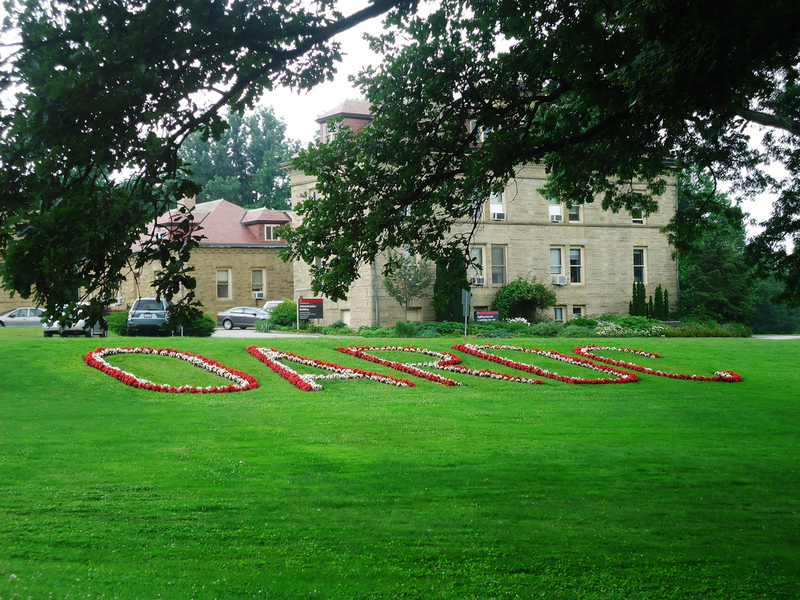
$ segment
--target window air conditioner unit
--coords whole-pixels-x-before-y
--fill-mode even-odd
[[[485,284],[485,277],[479,277],[477,276],[472,278],[472,284],[475,286],[484,286]]]
[[[558,285],[560,286],[565,285],[568,283],[568,279],[566,275],[552,275],[551,277],[551,281],[553,285]]]
[[[506,220],[506,216],[505,213],[499,212],[495,212],[497,213],[491,213],[491,219],[494,221],[502,221]]]
[[[559,222],[559,223],[563,221],[563,216],[560,214],[551,214],[550,217],[550,222]]]
[[[257,291],[252,293],[254,299],[258,300],[262,300],[266,297],[265,296],[264,292]]]

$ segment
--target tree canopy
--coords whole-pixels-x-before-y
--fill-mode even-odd
[[[358,81],[375,110],[373,126],[302,154],[296,166],[319,177],[320,198],[299,207],[305,223],[287,234],[292,244],[288,257],[322,261],[313,286],[333,299],[344,297],[360,266],[385,249],[405,246],[430,261],[463,256],[466,239],[450,234],[452,225],[473,215],[476,204],[503,187],[519,164],[541,161],[549,171],[548,193],[577,204],[600,199],[609,210],[655,210],[667,164],[698,165],[746,193],[775,186],[781,193],[774,216],[752,246],[752,256],[786,283],[787,293],[800,300],[800,250],[784,243],[800,231],[800,125],[800,15],[795,0],[732,0],[724,5],[708,0],[440,0],[431,13],[415,13],[416,0],[376,0],[355,14],[343,15],[333,0],[305,4],[240,0],[35,0],[9,5],[8,27],[16,28],[21,42],[3,62],[0,84],[16,100],[0,114],[0,243],[3,285],[59,314],[75,300],[77,290],[91,300],[95,317],[112,300],[144,225],[180,198],[200,191],[187,175],[177,149],[196,130],[205,138],[218,138],[224,128],[222,106],[238,111],[252,107],[264,91],[281,85],[304,89],[329,78],[340,55],[334,35],[364,20],[385,13],[391,29],[372,43],[386,58]],[[184,264],[194,242],[189,227],[171,237],[146,240],[134,261],[163,263],[158,291],[170,297],[195,285]],[[769,159],[784,164],[790,175],[776,183],[755,168]],[[767,128],[764,147],[753,150],[745,127],[749,122]],[[632,180],[646,183],[647,194],[634,194]]]
[[[18,37],[19,43],[8,49],[0,74],[3,95],[15,97],[0,115],[0,245],[3,286],[45,307],[48,313],[73,317],[78,294],[91,301],[90,321],[97,319],[112,300],[132,256],[132,247],[146,230],[146,224],[182,198],[200,191],[187,175],[177,149],[196,130],[206,139],[219,137],[225,127],[220,109],[226,105],[235,111],[253,106],[265,91],[281,85],[305,90],[330,77],[341,54],[333,36],[356,24],[408,3],[404,0],[377,0],[351,15],[342,14],[334,0],[320,0],[310,4],[237,0],[46,0],[6,4],[9,13],[4,26]],[[194,242],[188,227],[170,237],[145,239],[133,262],[141,264],[156,260],[163,264],[157,292],[176,299],[181,288],[189,291],[183,304],[192,305],[194,281],[184,264]]]
[[[288,255],[309,262],[320,259],[313,287],[332,298],[344,297],[360,266],[387,248],[405,246],[429,260],[465,252],[469,235],[453,235],[453,224],[471,221],[479,203],[504,187],[520,164],[543,162],[550,176],[545,192],[573,204],[600,201],[605,209],[655,211],[666,173],[675,166],[696,166],[732,184],[734,193],[747,194],[766,189],[781,191],[774,219],[752,246],[761,250],[757,258],[779,278],[794,281],[786,288],[800,297],[800,251],[790,246],[800,228],[800,152],[798,148],[800,93],[800,13],[794,0],[763,2],[735,0],[724,5],[708,0],[550,0],[546,2],[509,0],[442,0],[432,15],[396,15],[391,32],[373,39],[374,48],[386,56],[381,65],[363,73],[358,82],[375,115],[372,126],[302,152],[294,166],[317,177],[319,194],[296,207],[304,221],[286,236],[292,244]],[[783,163],[791,176],[776,182],[758,168],[770,160]],[[761,149],[750,144],[749,123],[765,128],[768,134]],[[633,181],[645,182],[646,194],[634,193]]]
[[[184,142],[179,151],[179,156],[191,171],[189,178],[203,188],[197,197],[198,202],[222,198],[246,208],[265,207],[280,210],[289,210],[290,191],[288,177],[282,167],[300,147],[299,142],[285,139],[286,124],[276,117],[271,107],[263,107],[258,110],[244,115],[234,112],[228,115],[226,120],[228,127],[217,140],[204,140],[202,132],[195,132]]]
[[[741,208],[733,204],[726,194],[716,192],[711,177],[696,170],[687,170],[678,177],[678,212],[669,236],[677,239],[676,245],[680,247],[679,258],[679,273],[681,293],[679,309],[681,316],[712,320],[722,323],[747,323],[753,311],[756,298],[755,292],[757,285],[753,270],[747,263],[745,253],[745,216]]]

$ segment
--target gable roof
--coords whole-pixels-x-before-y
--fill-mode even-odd
[[[291,218],[287,212],[261,208],[249,210],[225,200],[221,199],[197,204],[191,213],[193,226],[197,228],[201,237],[198,247],[284,247],[288,244],[282,240],[265,240],[263,233],[263,225],[281,226],[291,223]],[[151,224],[151,231],[161,228],[169,229],[177,223],[186,218],[185,214],[174,209],[162,215],[156,222]]]

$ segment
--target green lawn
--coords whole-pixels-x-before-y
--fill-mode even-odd
[[[389,369],[334,351],[337,344],[380,345],[398,340],[328,339],[44,339],[38,330],[0,329],[0,598],[198,599],[283,598],[359,599],[378,598],[795,599],[800,590],[800,340],[714,339],[614,339],[613,343],[660,353],[656,368],[708,375],[719,369],[737,370],[745,379],[739,383],[680,381],[643,374],[635,384],[572,385],[550,380],[535,386],[442,373],[467,384],[454,389],[416,378],[417,388],[398,388],[367,381],[325,381],[323,392],[300,392],[244,351],[251,342],[345,365],[400,375]],[[166,346],[200,354],[257,377],[261,387],[250,392],[212,395],[156,393],[132,388],[84,364],[82,356],[95,347],[120,345]],[[171,358],[117,356],[108,360],[144,376],[176,377],[167,383],[210,385],[207,375]],[[568,353],[582,340],[537,339],[508,342]],[[571,375],[601,376],[513,351],[508,356]],[[406,340],[409,344],[442,351],[460,340]],[[466,366],[514,372],[482,359],[461,355]]]

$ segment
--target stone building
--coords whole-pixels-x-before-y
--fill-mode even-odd
[[[643,281],[650,296],[660,284],[674,302],[678,297],[677,266],[666,237],[660,231],[675,213],[677,203],[675,180],[670,178],[665,194],[659,199],[659,212],[648,216],[623,212],[615,214],[602,209],[599,202],[567,208],[566,203],[549,200],[539,192],[547,178],[542,165],[520,165],[502,193],[485,201],[470,250],[475,267],[470,268],[473,310],[488,309],[501,286],[519,277],[546,283],[556,292],[557,304],[546,315],[560,323],[580,315],[627,314],[634,281]],[[390,326],[403,317],[402,308],[385,292],[381,270],[386,258],[379,256],[376,264],[363,266],[345,301],[335,302],[324,299],[325,323],[341,320],[354,328],[370,325]],[[331,135],[329,122],[339,116],[355,133],[370,121],[369,104],[364,102],[345,102],[318,119],[321,141]],[[315,190],[315,179],[291,168],[292,207]],[[311,295],[308,265],[296,262],[294,266],[295,298]],[[429,296],[416,301],[409,310],[409,321],[427,321],[435,319]],[[467,232],[473,225],[464,223],[462,231]]]
[[[198,247],[193,250],[189,266],[194,267],[193,275],[197,282],[195,294],[206,313],[215,313],[236,306],[263,306],[265,301],[293,297],[294,290],[292,265],[281,260],[278,252],[287,245],[277,234],[276,229],[292,221],[288,214],[264,208],[248,210],[223,199],[194,205],[190,199],[188,204],[193,207],[193,222],[202,238]],[[129,307],[137,296],[154,296],[153,283],[158,265],[150,264],[139,273],[128,275],[120,291],[118,302],[125,308]],[[169,235],[169,229],[182,214],[175,211],[162,216],[152,227],[156,235]]]

